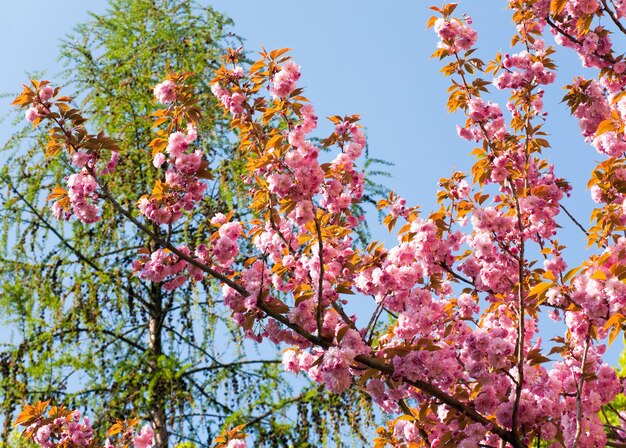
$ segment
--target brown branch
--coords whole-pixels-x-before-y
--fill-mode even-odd
[[[229,369],[235,367],[239,367],[244,365],[255,364],[281,364],[281,360],[277,360],[247,360],[228,363],[220,363],[202,367],[186,370],[181,376],[185,376],[205,371],[209,371],[221,369]]]
[[[137,342],[125,337],[128,333],[120,334],[110,330],[99,328],[83,328],[77,327],[71,329],[63,330],[56,332],[51,335],[52,338],[61,338],[67,334],[89,333],[93,335],[93,333],[101,333],[113,337],[115,341],[120,341],[125,343],[134,348],[140,352],[145,352],[147,347],[144,347]]]
[[[580,228],[583,233],[587,236],[589,236],[589,234],[585,227],[581,225],[571,213],[566,209],[564,205],[560,204],[560,207],[572,221],[578,228]]]
[[[270,225],[273,230],[277,233],[279,237],[283,242],[288,250],[292,255],[296,255],[296,254],[292,248],[290,243],[287,240],[283,234],[278,228],[275,223],[273,219],[270,216]]]
[[[324,268],[323,253],[323,245],[322,234],[320,225],[319,221],[316,216],[314,220],[317,235],[318,243],[318,255],[319,263],[318,294],[317,308],[316,312],[317,332],[318,335],[321,339],[323,337],[322,333],[323,327],[323,309],[322,305],[323,295]]]
[[[250,420],[244,424],[241,428],[241,430],[259,423],[264,419],[281,409],[291,404],[301,401],[307,397],[309,391],[306,391],[298,396],[281,402],[276,405],[270,407],[268,411]]]
[[[612,412],[614,412],[617,418],[622,421],[626,423],[626,417],[622,416],[622,414],[614,407],[612,403],[609,403],[604,406],[608,407]]]
[[[518,229],[520,233],[520,253],[518,261],[518,326],[517,330],[518,334],[517,347],[517,359],[518,381],[516,385],[514,405],[512,419],[512,430],[514,435],[518,436],[517,423],[519,415],[519,409],[524,380],[524,365],[525,315],[524,292],[524,255],[525,249],[523,228],[521,209],[514,184],[509,177],[509,182],[513,199],[515,204],[517,219]]]
[[[607,4],[606,0],[601,0],[602,3],[604,8],[603,8],[607,13],[611,19],[623,34],[626,34],[626,29],[619,20],[612,9]]]
[[[609,439],[606,443],[606,446],[616,448],[626,448],[626,442],[610,441]]]
[[[336,302],[338,301],[332,301],[331,304],[332,308],[337,312],[344,322],[345,323],[350,327],[358,331],[358,330],[355,324],[346,313],[344,309]]]
[[[367,341],[368,345],[370,345],[373,338],[374,330],[379,318],[382,313],[383,309],[383,300],[377,305],[377,306],[372,315],[367,325],[364,333],[364,337],[367,338],[368,333],[371,331],[370,337]]]
[[[452,270],[453,269],[443,262],[441,262],[437,264],[441,267],[455,278],[460,281],[470,285],[476,288],[474,281],[468,279],[464,277]]]
[[[492,432],[508,442],[515,448],[524,448],[523,444],[515,435],[494,423],[474,410],[469,405],[465,404],[428,383],[420,380],[413,381],[403,377],[403,381],[438,399],[444,403],[475,421],[489,427]],[[208,274],[224,282],[245,297],[251,295],[247,290],[222,274],[186,255],[169,243],[161,240],[135,218],[114,199],[106,187],[102,186],[105,197],[110,200],[115,208],[151,237],[158,245],[163,245],[181,258],[199,268]],[[310,333],[289,321],[286,317],[270,308],[266,303],[259,301],[257,307],[273,318],[307,339],[312,343],[323,348],[328,348],[332,345],[326,340]],[[361,355],[354,358],[357,362],[390,375],[394,374],[394,370],[391,366],[369,357]]]
[[[581,364],[581,375],[577,389],[576,406],[576,430],[574,439],[573,444],[573,448],[577,447],[579,443],[580,437],[582,433],[582,425],[581,421],[582,417],[582,396],[585,378],[585,368],[589,346],[589,338],[586,338],[585,343],[585,348],[582,359]]]
[[[582,43],[577,39],[555,23],[551,20],[549,16],[545,17],[545,19],[548,24],[559,33],[565,37],[573,43],[581,47],[582,47]],[[607,62],[611,64],[615,64],[615,59],[609,55],[599,55],[596,50],[592,53],[600,59],[602,59]]]
[[[110,202],[117,212],[127,218],[130,222],[147,235],[158,245],[169,250],[183,260],[224,283],[244,297],[252,295],[245,288],[223,274],[187,255],[174,246],[169,241],[165,241],[134,217],[132,213],[120,205],[105,185],[99,182],[92,167],[86,169],[100,187],[103,196]],[[503,440],[511,444],[513,448],[526,448],[525,444],[520,440],[515,431],[509,431],[479,413],[468,404],[464,403],[427,382],[420,380],[413,380],[403,377],[402,381],[439,400],[444,404],[468,417],[472,420],[483,425]],[[312,343],[323,348],[329,348],[332,344],[320,334],[314,335],[288,320],[288,318],[271,308],[268,304],[258,299],[257,307],[267,315],[280,322]],[[389,376],[394,374],[394,367],[369,356],[359,355],[355,357],[355,361]],[[189,378],[190,382],[199,390],[201,394],[211,401],[215,401],[193,379]],[[316,219],[318,234],[322,232]],[[320,250],[320,265],[323,266],[322,255]],[[61,123],[59,124],[67,136],[67,132]],[[321,269],[320,280],[323,280],[323,270]],[[68,144],[72,145],[68,135]],[[226,411],[231,412],[225,405]],[[321,247],[321,236],[319,242]]]
[[[8,178],[4,177],[2,179],[8,186],[13,193],[18,196],[18,197],[46,228],[52,232],[66,248],[70,250],[76,257],[97,272],[105,273],[106,272],[92,260],[88,258],[80,251],[67,241],[60,233],[57,229],[53,227],[50,223],[14,186]],[[125,291],[134,299],[140,302],[147,308],[150,306],[143,298],[135,293],[133,289],[112,278],[112,282]]]
[[[515,448],[526,448],[526,445],[512,432],[505,429],[476,411],[469,405],[464,403],[442,391],[431,384],[420,380],[413,380],[403,377],[402,381],[419,389],[425,393],[439,400],[443,403],[475,421],[484,425],[493,433],[497,435],[503,440],[509,443]],[[358,362],[388,375],[393,375],[394,371],[393,367],[384,363],[379,360],[361,355],[359,355],[354,358]]]

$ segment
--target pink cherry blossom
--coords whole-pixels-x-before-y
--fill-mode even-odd
[[[149,448],[153,447],[154,443],[154,432],[150,424],[143,426],[140,433],[132,438],[136,448]]]
[[[175,101],[177,96],[176,91],[176,84],[171,80],[166,80],[154,86],[154,95],[158,101],[164,104],[170,103]]]

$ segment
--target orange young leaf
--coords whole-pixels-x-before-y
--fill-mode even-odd
[[[168,186],[167,188],[167,184],[162,182],[162,181],[157,179],[155,183],[155,185],[151,193],[152,197],[159,197],[164,196],[162,195],[166,193]]]
[[[623,314],[619,313],[618,313],[611,315],[611,316],[606,322],[604,328],[606,330],[611,327],[617,324],[619,327],[619,325],[622,321],[626,320],[626,318]]]
[[[166,117],[163,117],[156,119],[153,124],[152,127],[157,127],[166,122],[169,119]]]
[[[250,73],[253,73],[258,71],[264,67],[265,66],[265,62],[264,60],[260,60],[256,62],[250,67]]]
[[[201,161],[200,167],[196,174],[197,178],[205,179],[209,180],[214,178],[213,174],[209,168],[209,163],[205,161]]]
[[[120,433],[123,429],[123,424],[122,422],[118,420],[117,422],[110,427],[106,434],[107,437],[109,437]]]
[[[598,280],[607,280],[607,276],[606,275],[603,271],[597,270],[592,274],[591,278]]]
[[[605,120],[604,120],[600,123],[596,132],[596,137],[597,137],[607,132],[615,131],[617,127],[615,122],[611,119],[607,119]]]
[[[622,328],[618,325],[614,325],[609,332],[608,343],[609,347],[612,344],[620,333],[621,329]]]
[[[548,282],[541,282],[534,286],[528,293],[528,297],[536,296],[540,296],[546,292],[552,285],[552,283]]]
[[[64,197],[67,196],[67,190],[57,185],[58,186],[55,186],[51,194],[47,197],[47,201],[49,201],[59,199]]]
[[[266,150],[267,149],[277,146],[276,145],[280,140],[282,140],[282,134],[278,133],[277,134],[271,137],[267,142],[265,146]]]
[[[551,14],[555,16],[559,15],[564,8],[567,2],[567,0],[551,0],[550,5],[550,10]]]
[[[427,23],[427,29],[430,29],[433,25],[434,27],[435,21],[436,23],[437,17],[435,16],[431,16],[433,17],[430,17]]]
[[[276,59],[287,52],[291,50],[290,48],[283,48],[281,49],[276,49],[270,52],[270,58],[275,59]]]
[[[44,402],[38,401],[34,406],[26,405],[24,409],[17,418],[13,425],[17,426],[18,425],[27,426],[33,421],[41,417],[44,413],[50,402],[50,400]]]

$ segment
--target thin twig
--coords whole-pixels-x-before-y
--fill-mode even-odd
[[[548,24],[555,30],[573,43],[581,47],[582,47],[582,43],[577,39],[570,34],[551,20],[548,15],[545,19]],[[611,64],[615,64],[615,59],[609,55],[605,54],[606,55],[601,55],[597,53],[597,49],[592,53],[598,58],[610,63]]]
[[[560,204],[561,209],[565,212],[567,216],[571,219],[574,224],[580,228],[583,233],[587,236],[589,236],[588,232],[576,219],[567,209],[563,204]]]
[[[626,34],[626,29],[623,25],[619,20],[612,9],[608,7],[606,0],[601,0],[602,3],[605,11],[606,11],[610,18],[623,34]]]
[[[4,177],[2,179],[8,186],[13,193],[20,199],[45,227],[53,233],[65,247],[75,254],[76,257],[97,272],[105,273],[105,271],[92,260],[87,257],[64,238],[57,229],[52,226],[49,222],[26,198],[20,191],[16,189],[10,181],[11,180]],[[143,298],[135,293],[133,289],[114,279],[112,279],[114,284],[126,291],[132,298],[140,302],[147,308],[150,306]]]
[[[181,376],[187,376],[196,373],[221,369],[231,369],[234,367],[239,367],[244,365],[255,364],[280,364],[282,361],[273,359],[271,360],[247,360],[228,363],[222,363],[186,370]]]
[[[274,406],[271,406],[268,411],[250,420],[244,424],[241,428],[241,430],[259,423],[267,417],[281,409],[287,406],[296,402],[301,401],[307,397],[309,391],[306,391],[298,396],[281,402]]]

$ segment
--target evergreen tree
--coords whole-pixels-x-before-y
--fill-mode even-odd
[[[46,128],[33,140],[26,139],[27,129],[7,142],[3,155],[7,161],[1,171],[2,197],[2,257],[0,271],[0,314],[13,332],[13,343],[0,348],[0,401],[4,414],[3,442],[9,439],[10,424],[21,401],[51,398],[70,406],[90,409],[102,423],[100,428],[131,415],[152,421],[159,448],[187,441],[206,447],[224,425],[249,424],[247,431],[255,434],[260,446],[315,446],[333,440],[340,446],[346,439],[361,440],[366,427],[359,418],[370,419],[369,402],[356,392],[331,397],[307,382],[291,386],[281,375],[275,351],[268,349],[254,354],[219,303],[218,286],[207,280],[168,292],[160,286],[137,278],[129,267],[139,251],[154,251],[151,240],[127,225],[110,209],[103,210],[103,219],[95,226],[59,222],[50,216],[44,202],[48,192],[66,173],[68,163],[61,158],[44,158]],[[67,81],[80,95],[81,108],[94,119],[87,126],[113,137],[120,153],[119,167],[110,187],[117,192],[120,203],[130,209],[145,186],[154,184],[157,171],[139,168],[150,164],[152,155],[147,143],[155,136],[146,119],[156,108],[150,99],[153,86],[169,72],[191,72],[200,93],[199,104],[203,117],[198,130],[203,149],[216,174],[201,205],[183,226],[173,225],[161,238],[175,237],[195,245],[210,235],[205,217],[234,208],[242,217],[250,212],[239,201],[248,194],[239,179],[244,165],[229,139],[229,131],[210,93],[209,83],[220,63],[218,55],[229,45],[238,46],[240,40],[229,31],[230,20],[209,7],[201,7],[188,0],[110,0],[110,10],[77,27],[73,35],[63,43],[61,53],[67,68]],[[362,415],[351,415],[357,403]]]

